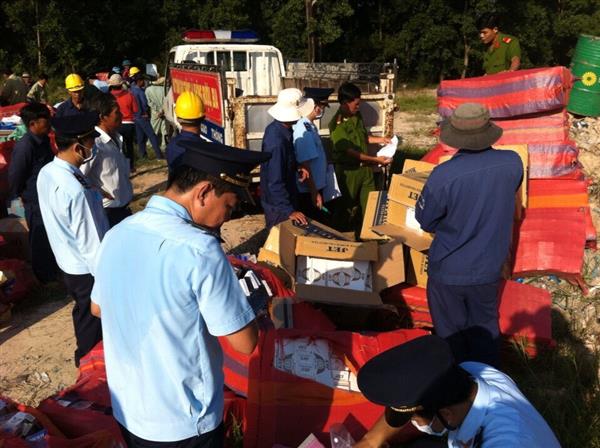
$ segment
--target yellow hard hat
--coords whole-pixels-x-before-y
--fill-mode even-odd
[[[187,91],[181,93],[178,97],[175,106],[175,113],[178,118],[186,120],[196,120],[202,118],[204,115],[204,106],[199,96],[192,92]]]
[[[140,73],[140,69],[134,66],[129,69],[129,76],[132,77],[138,73]]]
[[[65,86],[67,90],[72,92],[82,90],[84,87],[84,82],[82,78],[77,74],[72,73],[67,76],[65,80]]]

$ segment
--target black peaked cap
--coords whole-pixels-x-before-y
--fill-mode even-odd
[[[253,202],[247,188],[251,181],[250,173],[255,167],[271,158],[271,154],[255,151],[240,149],[223,144],[201,141],[184,141],[177,143],[186,149],[183,158],[182,163],[197,170],[214,176],[232,185],[242,200]]]
[[[67,138],[81,138],[86,137],[89,135],[96,137],[100,135],[95,129],[95,127],[99,121],[99,117],[98,113],[86,111],[78,114],[52,118],[51,123],[57,136]]]
[[[306,87],[302,90],[304,90],[304,97],[308,98],[312,98],[316,103],[321,102],[327,101],[330,95],[334,92],[334,88],[318,88]]]
[[[458,367],[455,363],[451,350],[447,342],[438,336],[429,335],[417,338],[379,354],[367,362],[360,370],[358,374],[358,385],[362,393],[372,402],[386,406],[386,419],[391,426],[402,426],[417,409],[434,407],[440,390],[449,386],[448,380],[454,370]]]

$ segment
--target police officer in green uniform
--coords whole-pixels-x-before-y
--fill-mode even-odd
[[[374,191],[375,187],[372,166],[391,164],[392,159],[387,157],[376,157],[368,154],[368,143],[385,144],[390,142],[389,138],[369,135],[359,111],[361,92],[357,86],[351,83],[345,83],[340,86],[338,93],[339,109],[329,123],[330,136],[333,147],[332,154],[336,174],[342,196],[337,200],[334,209],[334,227],[342,231],[360,230],[369,192]]]
[[[484,55],[483,66],[486,75],[507,71],[515,71],[519,69],[521,58],[521,51],[518,38],[499,32],[497,18],[493,15],[486,15],[479,20],[478,25],[480,39],[487,47]]]

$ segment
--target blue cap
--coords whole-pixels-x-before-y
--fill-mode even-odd
[[[132,65],[130,60],[126,59],[124,61],[123,59],[122,66],[128,65],[129,66],[131,66]]]
[[[96,137],[100,135],[95,129],[95,127],[99,121],[99,115],[94,112],[89,112],[85,111],[75,115],[71,115],[60,117],[55,117],[51,119],[51,123],[58,137],[82,139],[88,137]]]
[[[240,199],[253,203],[248,187],[251,182],[251,171],[258,165],[270,159],[272,154],[255,151],[240,149],[226,145],[201,141],[179,141],[179,145],[183,146],[186,150],[183,156],[182,163],[199,171],[212,175],[233,186]]]
[[[111,70],[112,73],[119,74],[121,73],[121,68],[117,66],[114,66]]]

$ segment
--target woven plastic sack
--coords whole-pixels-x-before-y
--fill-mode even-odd
[[[503,129],[503,133],[497,144],[524,144],[561,141],[569,139],[569,129],[568,116],[565,108],[561,110],[535,114],[523,117],[499,118],[493,120],[494,123]]]
[[[445,80],[441,82],[438,91],[438,110],[441,116],[449,117],[454,109],[464,102],[476,102],[481,103],[487,107],[492,118],[505,118],[544,112],[564,108],[568,102],[568,94],[572,84],[572,74],[566,67],[551,67],[514,71],[479,77],[456,80]]]
[[[382,333],[362,334],[342,331],[328,332],[311,332],[288,329],[263,332],[250,364],[250,385],[246,412],[247,424],[244,436],[244,447],[271,447],[277,444],[291,447],[298,446],[311,432],[323,443],[327,443],[329,429],[334,424],[342,422],[355,440],[359,440],[383,413],[383,407],[371,403],[360,393],[327,386],[307,377],[303,378],[274,367],[276,348],[286,341],[304,339],[320,343],[325,341],[336,354],[354,373],[371,358],[381,352],[427,333],[420,329],[394,331]],[[317,357],[302,357],[302,369],[308,374],[330,366],[325,359],[322,364]],[[410,423],[403,432],[406,441],[419,435]]]

